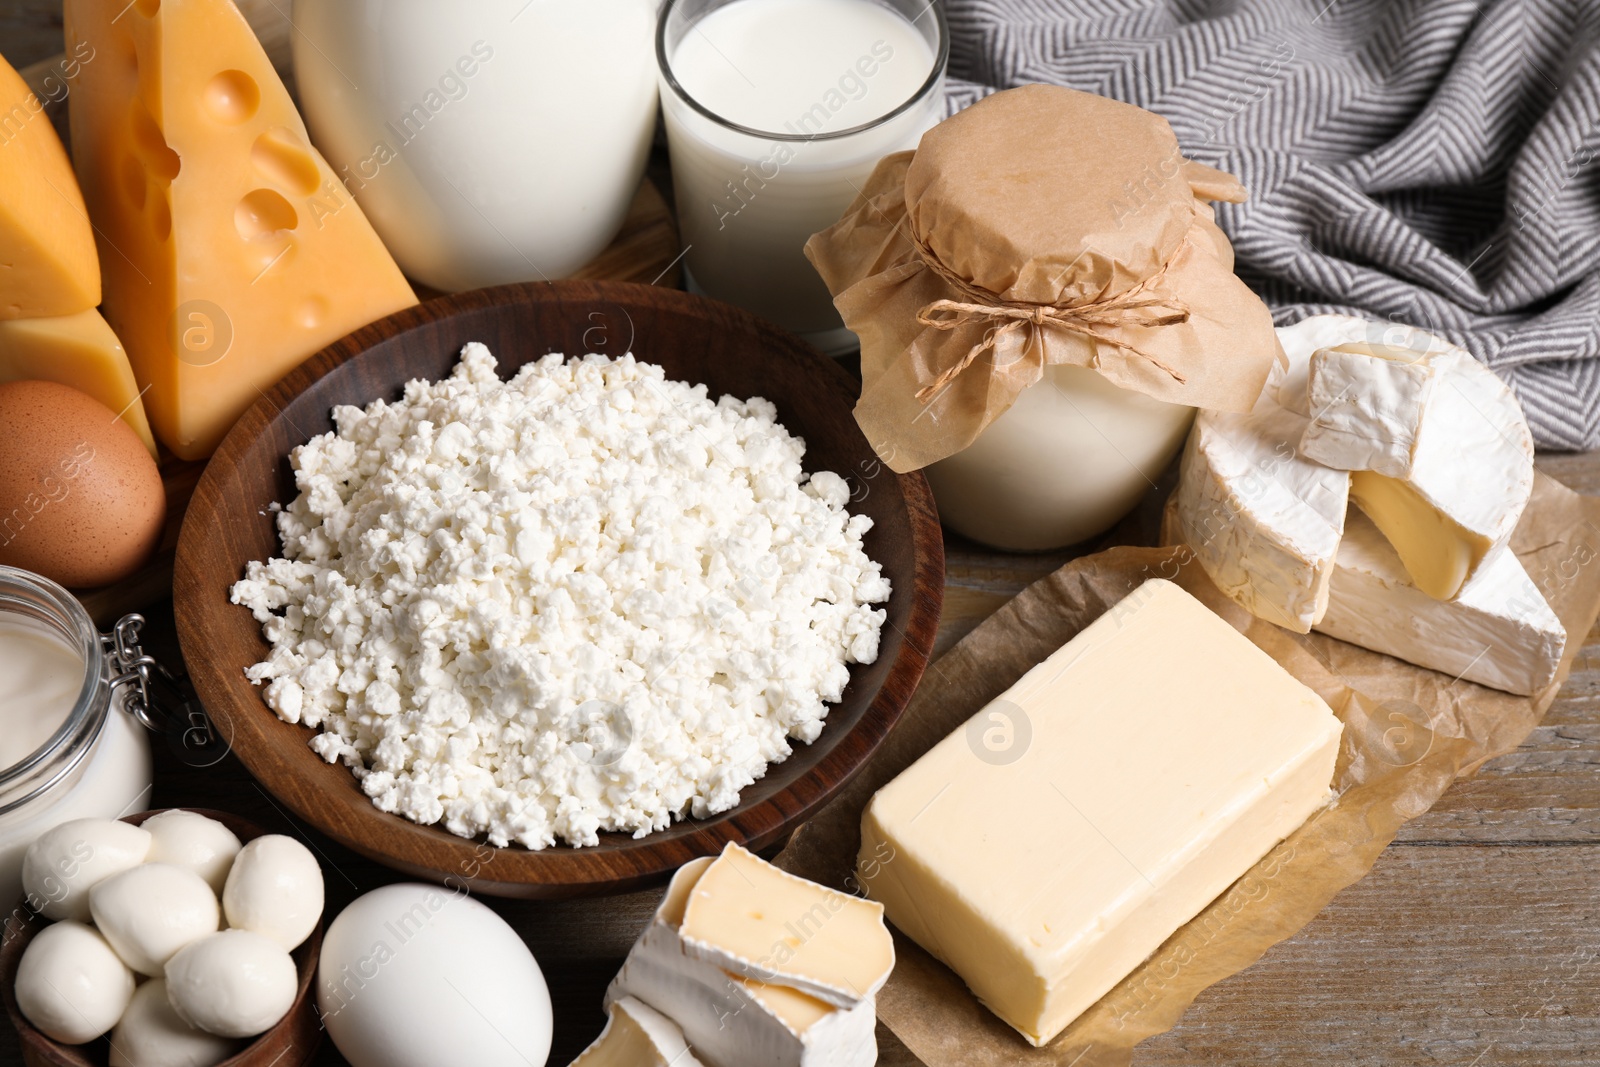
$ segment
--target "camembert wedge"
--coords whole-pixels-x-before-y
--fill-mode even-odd
[[[875,795],[863,817],[859,877],[896,926],[959,974],[987,1006],[1036,1046],[1047,1043],[1328,800],[1343,726],[1319,696],[1180,587],[1158,578],[1144,583]],[[1000,721],[1032,737],[1025,748],[996,755],[979,740]]]
[[[599,1037],[572,1063],[571,1067],[705,1067],[690,1049],[676,1026],[668,1019],[634,998],[623,998],[609,1005],[607,1025]]]

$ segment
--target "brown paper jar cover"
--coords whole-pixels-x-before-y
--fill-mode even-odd
[[[1246,192],[1233,176],[1185,159],[1166,120],[1137,107],[1057,86],[1030,85],[992,95],[928,131],[916,151],[884,157],[840,222],[808,240],[805,252],[831,290],[844,321],[861,339],[863,390],[855,415],[876,452],[896,472],[913,471],[964,449],[1053,363],[1091,367],[1117,385],[1172,404],[1244,412],[1253,404],[1280,349],[1266,306],[1232,273],[1233,250],[1215,222],[1208,200],[1243,201]]]

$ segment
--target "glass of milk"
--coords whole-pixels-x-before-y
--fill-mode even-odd
[[[663,109],[689,287],[755,312],[837,355],[856,346],[824,285],[801,251],[810,235],[838,221],[882,156],[915,147],[923,133],[941,118],[949,34],[941,4],[927,0],[666,0],[655,39]]]
[[[617,234],[640,183],[656,123],[657,85],[651,58],[657,0],[320,0],[293,0],[293,51],[300,102],[314,141],[408,276],[435,289],[454,291],[516,281],[554,280],[572,274],[599,254]]]

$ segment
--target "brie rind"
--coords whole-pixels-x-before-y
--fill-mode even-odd
[[[689,1048],[682,1034],[672,1021],[634,998],[624,997],[608,1005],[608,1021],[600,1036],[572,1063],[571,1067],[705,1067]]]
[[[883,918],[882,905],[799,878],[769,864],[731,842],[689,888],[679,932],[686,953],[739,976],[795,989],[847,1010],[872,999],[887,979],[894,964],[893,942]]]
[[[706,857],[678,871],[663,902],[607,991],[607,1004],[629,997],[642,1001],[674,1020],[695,1052],[708,1067],[870,1067],[876,1060],[875,1016],[873,1003],[866,999],[850,1010],[837,1008],[804,993],[731,974],[687,952],[679,931],[688,895],[712,861]]]
[[[1352,472],[1351,496],[1392,543],[1418,588],[1441,600],[1453,598],[1491,555],[1505,547],[1533,490],[1533,442],[1519,402],[1506,384],[1467,352],[1423,331],[1339,316],[1318,316],[1279,332],[1291,368],[1277,392],[1280,403],[1308,413],[1310,421],[1298,447],[1304,458]]]
[[[1316,628],[1321,633],[1449,675],[1521,695],[1532,695],[1551,683],[1559,666],[1566,642],[1566,631],[1509,547],[1493,553],[1454,601],[1435,600],[1414,585],[1393,548],[1370,520],[1357,512],[1349,517],[1333,574],[1329,609]]]
[[[1330,467],[1351,471],[1370,470],[1392,478],[1409,477],[1422,418],[1440,375],[1421,353],[1360,344],[1318,349],[1310,361],[1308,399],[1311,417],[1299,446],[1303,457]]]
[[[1302,459],[1296,450],[1308,419],[1278,405],[1275,385],[1283,379],[1283,368],[1276,368],[1252,411],[1245,414],[1203,411],[1198,415],[1183,456],[1177,498],[1183,536],[1212,580],[1223,592],[1257,616],[1300,633],[1308,632],[1327,608],[1329,582],[1347,510],[1350,474]]]

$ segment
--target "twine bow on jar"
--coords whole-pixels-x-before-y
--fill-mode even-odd
[[[915,394],[919,401],[928,402],[983,355],[996,349],[1005,337],[1030,327],[1038,329],[1059,328],[1125,351],[1154,365],[1182,384],[1186,376],[1158,358],[1114,336],[1111,331],[1126,327],[1160,327],[1188,322],[1191,310],[1181,299],[1150,295],[1149,289],[1164,273],[1164,269],[1122,294],[1072,306],[1006,300],[958,275],[944,264],[923,240],[913,240],[925,266],[940,276],[962,299],[938,299],[923,306],[915,317],[922,326],[948,332],[970,324],[991,324],[982,341]]]

